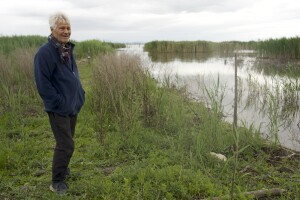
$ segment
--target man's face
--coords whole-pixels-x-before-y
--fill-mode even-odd
[[[71,33],[71,28],[70,24],[63,20],[58,20],[56,24],[56,28],[51,30],[52,34],[60,43],[64,45],[69,42],[70,37]]]

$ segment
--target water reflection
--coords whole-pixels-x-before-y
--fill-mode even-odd
[[[262,132],[262,135],[267,138],[272,139],[275,133],[278,133],[279,140],[283,145],[293,149],[300,150],[299,117],[299,111],[300,99],[298,98],[300,90],[300,84],[297,79],[277,76],[279,75],[268,76],[263,73],[257,66],[264,68],[262,62],[258,62],[255,52],[236,52],[238,55],[237,66],[238,64],[238,73],[239,87],[238,85],[239,97],[238,112],[239,124],[249,126],[253,125]],[[128,46],[125,51],[131,53],[139,54],[146,60],[151,63],[151,71],[156,78],[163,78],[165,74],[174,75],[177,84],[182,84],[186,85],[193,98],[197,98],[198,100],[205,101],[204,86],[210,88],[214,87],[216,80],[220,81],[220,93],[224,93],[223,103],[225,120],[232,122],[234,91],[234,68],[235,64],[234,53],[230,54],[173,54],[169,53],[161,54],[155,54],[143,52],[143,45],[138,46]],[[180,81],[178,81],[177,77],[180,77]]]
[[[159,62],[163,63],[172,62],[178,60],[182,62],[204,62],[208,60],[209,58],[213,57],[213,54],[211,53],[163,53],[149,52],[149,56],[152,62]]]
[[[296,78],[299,77],[300,73],[300,68],[298,60],[281,60],[271,59],[257,58],[253,70],[257,70],[257,71],[269,76],[273,76],[277,75],[280,76],[284,76]]]
[[[148,55],[152,62],[166,63],[175,61],[186,62],[205,62],[212,58],[223,58],[224,63],[226,66],[227,62],[227,58],[232,57],[237,53],[237,54],[245,56],[253,56],[257,54],[253,51],[238,51],[236,52],[219,52],[215,53],[211,52],[189,53],[180,53],[168,52],[162,53],[152,52],[148,52]]]

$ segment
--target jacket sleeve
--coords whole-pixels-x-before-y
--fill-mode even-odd
[[[52,66],[51,65],[51,60],[49,59],[50,55],[47,55],[47,52],[40,52],[40,51],[35,55],[34,62],[34,73],[36,85],[39,93],[44,102],[46,110],[47,108],[52,109],[57,107],[62,104],[63,100],[62,96],[59,94],[51,82],[51,78],[52,71],[54,67]]]

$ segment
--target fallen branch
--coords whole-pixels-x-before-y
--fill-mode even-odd
[[[254,198],[259,199],[265,197],[275,196],[279,196],[283,193],[287,191],[286,190],[278,188],[271,188],[273,189],[268,189],[253,191],[247,192],[240,194],[249,197],[256,197]],[[227,195],[225,196],[215,197],[203,199],[200,200],[222,200],[229,199],[229,195]],[[238,195],[234,195],[235,197]]]

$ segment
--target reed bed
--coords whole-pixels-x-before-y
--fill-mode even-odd
[[[233,52],[236,52],[240,50],[256,50],[257,46],[257,42],[253,41],[244,42],[238,41],[226,41],[222,42],[214,43],[214,51],[219,52],[217,53],[228,55],[232,55]]]
[[[24,104],[26,104],[26,101],[22,102],[25,97],[30,98],[35,98],[37,93],[36,94],[36,89],[34,81],[33,72],[33,58],[35,53],[35,49],[31,48],[25,49],[16,49],[7,56],[1,55],[0,60],[1,67],[0,68],[0,88],[1,110],[5,111],[6,110],[17,109]]]
[[[258,42],[257,50],[259,51],[262,57],[269,57],[283,60],[298,59],[300,58],[300,39],[299,37],[295,37],[287,38],[283,37],[283,38],[274,39],[270,39],[263,41]]]
[[[240,50],[247,50],[251,49],[251,50],[255,49],[255,48],[257,44],[253,41],[245,42],[233,41],[221,42],[199,41],[153,41],[145,44],[144,49],[145,51],[159,53],[209,53],[216,52],[224,54],[231,54],[235,51]]]
[[[166,81],[161,83],[160,88],[158,82],[152,78],[151,79],[150,73],[143,65],[139,57],[123,54],[118,56],[114,55],[108,55],[100,57],[95,60],[97,66],[93,73],[93,109],[100,115],[100,119],[119,121],[122,126],[120,127],[120,131],[123,131],[140,123],[147,127],[152,127],[169,134],[170,130],[177,132],[180,130],[172,130],[181,123],[180,115],[182,107],[184,107],[184,103],[185,96],[181,97],[179,93],[184,94],[185,89],[177,90],[178,94],[171,92],[172,84],[166,79]],[[169,98],[173,96],[173,100]]]
[[[10,53],[15,50],[19,48],[27,49],[28,48],[35,48],[40,46],[47,41],[47,37],[37,36],[1,36],[0,39],[0,45],[1,43],[0,50],[0,54],[8,55]]]
[[[126,44],[105,42],[97,40],[85,40],[87,41],[77,42],[75,40],[76,47],[74,52],[76,56],[79,59],[84,58],[88,58],[94,57],[97,55],[105,53],[112,53],[114,49],[121,48],[125,47],[125,45]]]
[[[172,41],[154,41],[145,44],[144,49],[146,51],[152,51],[162,53],[160,52],[169,53],[171,52],[176,53],[197,53],[210,52],[212,51],[211,46],[211,42],[205,41],[182,41],[178,42]]]
[[[229,55],[236,51],[243,50],[252,50],[257,51],[262,58],[272,58],[276,59],[281,62],[285,62],[299,59],[300,49],[300,41],[299,37],[294,37],[288,38],[282,37],[284,38],[270,39],[259,41],[249,41],[245,42],[237,41],[212,42],[208,41],[154,41],[146,43],[143,50],[153,53],[198,53],[217,52],[221,54],[225,54]]]
[[[134,121],[142,114],[139,106],[142,102],[142,88],[145,78],[142,71],[139,67],[140,61],[137,59],[129,59],[126,57],[114,57],[111,55],[106,55],[93,60],[98,64],[93,73],[93,84],[92,88],[93,92],[93,108],[99,115],[101,130],[101,135],[103,135],[103,126],[104,121],[119,121],[124,129],[131,126]]]

